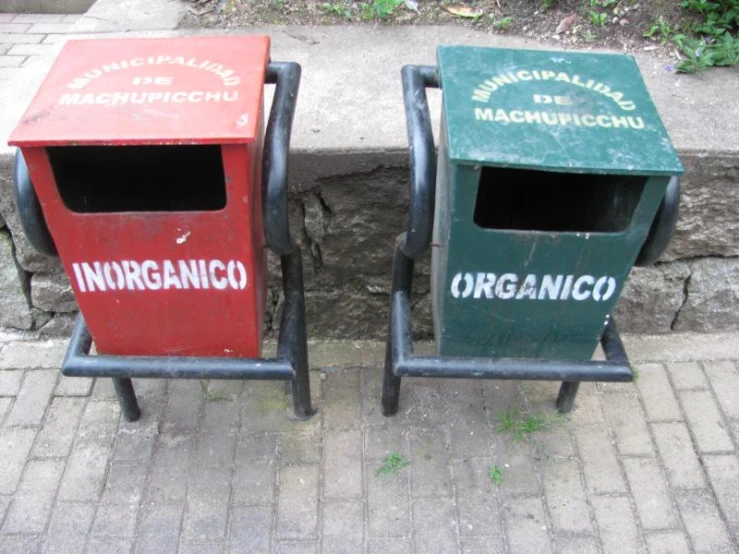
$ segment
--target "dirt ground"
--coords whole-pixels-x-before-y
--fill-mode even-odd
[[[559,41],[566,45],[576,47],[600,46],[630,51],[639,50],[662,50],[666,54],[674,54],[674,46],[645,38],[644,34],[661,19],[673,26],[687,22],[690,16],[683,11],[678,0],[190,0],[191,6],[181,26],[224,28],[242,26],[272,24],[319,25],[332,24],[403,25],[421,24],[465,26],[495,34],[509,34],[534,38]]]

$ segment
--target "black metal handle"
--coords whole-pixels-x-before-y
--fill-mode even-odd
[[[432,238],[435,198],[436,172],[436,157],[426,92],[427,87],[440,88],[436,67],[430,66],[405,65],[401,72],[409,148],[410,179],[409,210],[409,219],[407,231],[401,237],[399,247],[408,258],[416,258],[428,248]]]
[[[29,174],[27,165],[19,148],[16,152],[14,167],[14,183],[16,207],[21,225],[28,240],[37,251],[48,256],[58,256],[56,247],[47,225],[37,196]]]
[[[298,247],[290,234],[288,200],[288,157],[291,132],[301,75],[301,68],[299,64],[290,62],[272,62],[268,64],[265,82],[276,86],[266,132],[263,159],[262,193],[265,236],[268,247],[279,255],[288,255]]]
[[[680,197],[680,178],[676,176],[670,179],[664,196],[653,221],[646,239],[635,262],[636,266],[647,266],[656,262],[666,249],[674,233],[678,216]]]

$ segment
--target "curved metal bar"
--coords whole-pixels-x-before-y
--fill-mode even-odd
[[[14,167],[14,184],[16,207],[21,225],[28,240],[37,251],[48,256],[58,256],[57,250],[48,228],[37,196],[29,174],[27,165],[19,148],[16,152]]]
[[[408,258],[416,258],[429,247],[432,237],[435,199],[436,171],[436,157],[426,92],[425,87],[440,88],[436,66],[405,65],[401,71],[409,148],[410,179],[409,210],[409,221],[407,231],[401,236],[399,247]]]
[[[674,233],[679,211],[680,193],[680,180],[677,176],[671,178],[662,201],[656,214],[647,237],[638,255],[635,265],[640,266],[647,266],[656,262],[666,249]]]
[[[270,249],[280,255],[287,255],[294,251],[297,247],[290,234],[289,225],[288,194],[288,159],[291,131],[300,81],[301,69],[300,64],[289,62],[273,62],[268,64],[265,83],[276,85],[275,91],[266,131],[263,158],[262,187],[263,216],[266,242]]]

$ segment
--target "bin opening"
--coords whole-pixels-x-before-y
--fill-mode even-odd
[[[187,211],[211,211],[226,208],[226,189],[220,145],[148,145],[143,146],[67,146],[46,148],[61,198],[68,209],[80,213]]]
[[[489,167],[482,167],[473,220],[477,226],[487,229],[569,232],[622,232],[628,227],[642,194],[647,178],[640,176],[577,174]]]

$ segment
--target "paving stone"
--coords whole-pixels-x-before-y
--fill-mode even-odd
[[[670,375],[674,388],[678,391],[694,389],[704,389],[708,388],[708,382],[701,368],[697,362],[692,361],[690,362],[672,362],[666,364],[667,371]]]
[[[24,371],[16,370],[0,370],[0,396],[16,396],[20,390],[21,382],[24,375]]]
[[[329,502],[323,503],[322,531],[322,554],[340,554],[346,552],[363,552],[364,516],[364,502],[360,500],[348,502]]]
[[[172,536],[179,538],[182,517],[184,508],[182,504],[178,503],[174,504],[162,504],[150,503],[144,505],[137,529],[137,536]]]
[[[414,500],[412,509],[413,517],[413,538],[416,552],[435,553],[446,553],[458,551],[457,538],[458,534],[456,513],[453,500],[445,498]]]
[[[510,498],[503,507],[504,521],[506,526],[508,539],[508,554],[524,554],[537,553],[544,554],[552,552],[543,505],[539,498]]]
[[[14,399],[11,397],[0,397],[0,423],[1,425],[5,415],[8,411]]]
[[[302,539],[311,539],[316,536],[318,516],[318,496],[319,468],[316,464],[306,466],[287,466],[279,469],[279,488],[276,530],[278,538],[295,540]]]
[[[593,529],[590,519],[590,514],[582,484],[578,463],[573,460],[551,459],[543,462],[542,475],[547,504],[553,527],[557,531],[580,533],[591,533]]]
[[[206,402],[204,409],[204,418],[199,432],[196,462],[199,467],[229,468],[233,466],[237,438],[239,426],[239,407],[238,403],[227,401]]]
[[[605,424],[605,419],[601,405],[601,397],[597,389],[596,383],[590,382],[581,383],[576,397],[574,410],[567,415],[571,425],[578,427],[582,426],[601,425]]]
[[[677,528],[678,520],[669,495],[665,481],[660,468],[655,460],[640,458],[623,458],[623,464],[641,522],[644,529],[662,529]]]
[[[699,460],[693,448],[693,444],[687,426],[683,423],[654,423],[652,427],[656,443],[664,465],[667,478],[670,485],[673,489],[700,489],[706,486],[705,476]]]
[[[388,539],[374,538],[367,541],[369,554],[412,554],[412,544],[410,540],[406,539],[396,539],[398,538]]]
[[[32,25],[19,22],[8,23],[6,22],[0,22],[0,33],[22,33],[27,32]]]
[[[129,554],[132,547],[132,539],[121,538],[119,537],[115,538],[97,537],[92,537],[90,538],[86,552],[98,554]]]
[[[0,522],[2,522],[6,514],[8,508],[12,499],[12,495],[0,495]]]
[[[358,428],[360,424],[360,371],[356,369],[344,369],[337,371],[326,371],[323,383],[325,402],[323,412],[324,425],[329,428],[345,429],[350,428]]]
[[[0,542],[0,554],[36,554],[41,552],[42,542],[43,538],[38,534],[31,535],[25,534],[23,535],[11,535],[3,536]]]
[[[45,36],[42,42],[44,44],[56,44],[61,41],[65,40],[69,37],[65,34],[50,34]]]
[[[95,506],[84,504],[56,504],[54,508],[46,535],[42,550],[43,554],[77,554],[84,551],[85,545],[95,512]]]
[[[21,388],[11,409],[5,421],[5,426],[22,425],[40,425],[42,421],[58,376],[58,370],[35,370],[26,372]]]
[[[28,342],[18,342],[7,343],[0,352],[0,368],[7,369],[54,369],[58,372],[64,358],[67,346],[66,341],[32,342],[30,348]],[[32,37],[35,35],[21,35],[25,37]],[[0,44],[4,35],[0,34]]]
[[[661,533],[646,535],[646,540],[648,547],[649,554],[690,554],[690,550],[685,536],[680,533],[674,532],[669,533]]]
[[[537,458],[547,459],[554,458],[571,458],[576,456],[573,441],[568,427],[556,412],[554,410],[542,413],[546,417],[550,417],[552,422],[550,427],[546,428],[541,432],[531,434],[528,439],[534,448]]]
[[[292,404],[291,399],[285,392],[284,383],[272,381],[248,381],[245,385],[242,418],[242,434],[256,434],[266,432],[282,432],[289,431],[292,423]]]
[[[600,533],[604,554],[627,554],[644,552],[640,539],[639,533],[629,499],[625,497],[595,497],[591,501]]]
[[[60,397],[53,398],[47,413],[43,426],[37,436],[33,449],[33,456],[40,458],[49,457],[66,457],[69,453],[73,443],[80,417],[84,408],[86,399],[80,398],[69,398]]]
[[[614,434],[618,451],[623,455],[631,455],[654,456],[653,447],[641,406],[636,395],[630,393],[626,394],[611,395],[603,399],[603,408],[608,422]]]
[[[231,503],[253,505],[275,503],[276,471],[277,464],[275,459],[242,460],[237,457],[236,466],[233,479]]]
[[[523,442],[517,443],[496,435],[494,439],[494,463],[502,468],[504,475],[504,480],[500,488],[500,492],[505,495],[524,494],[540,494],[540,486],[537,469],[534,460],[534,451],[530,444]]]
[[[60,33],[71,33],[75,24],[71,23],[53,23],[46,22],[33,24],[26,32],[33,33],[45,34]]]
[[[696,554],[730,554],[735,552],[725,524],[722,520],[718,507],[711,494],[700,492],[677,494],[677,503],[686,529],[690,537],[693,548]]]
[[[728,433],[726,425],[721,416],[711,393],[707,391],[685,391],[679,394],[699,451],[703,453],[730,451],[735,449]]]
[[[503,536],[497,537],[472,537],[462,538],[462,547],[461,552],[464,554],[488,554],[492,553],[505,552],[505,540]]]
[[[270,532],[273,516],[273,508],[270,504],[262,506],[238,506],[231,509],[229,539],[227,546],[227,551],[236,553],[247,552],[269,552],[270,540]]]
[[[8,23],[12,21],[16,16],[16,14],[10,13],[0,13],[0,22],[4,23]]]
[[[588,494],[623,493],[628,491],[616,455],[614,447],[605,428],[598,426],[577,427],[573,429],[583,467]]]
[[[405,537],[410,536],[411,528],[410,484],[410,472],[408,466],[395,474],[375,474],[376,464],[367,462],[364,469],[367,476],[368,534],[371,538]]]
[[[0,68],[0,80],[8,80],[15,79],[19,74],[21,68]],[[2,35],[0,35],[0,45],[2,42]],[[2,366],[1,362],[0,366]]]
[[[82,397],[89,396],[91,393],[94,381],[92,378],[80,377],[69,377],[60,374],[58,382],[54,391],[54,396],[80,396]]]
[[[329,429],[324,434],[324,461],[323,465],[324,481],[323,495],[325,499],[347,499],[362,497],[362,434],[359,429],[336,431]]]
[[[320,462],[321,458],[321,447],[320,418],[315,417],[307,422],[301,422],[295,421],[287,433],[280,433],[275,436],[280,460],[283,465],[307,465]]]
[[[491,447],[492,429],[486,409],[484,400],[482,383],[477,380],[450,380],[444,390],[443,401],[443,408],[447,415],[447,427],[449,431],[450,452],[452,459],[463,459],[469,457],[489,457],[491,453]]]
[[[195,437],[182,435],[161,434],[157,443],[152,464],[149,471],[150,475],[149,484],[145,494],[145,502],[157,504],[183,503],[186,498],[188,477],[193,460],[195,447]]]
[[[733,362],[727,361],[722,362],[704,362],[704,368],[723,412],[726,418],[739,419],[739,404],[736,399],[739,398],[739,372]]]
[[[274,459],[277,455],[277,435],[273,434],[266,434],[262,434],[248,435],[240,437],[237,445],[236,459],[238,463],[241,460],[247,460]]]
[[[144,535],[136,538],[133,552],[136,554],[178,554],[179,535]]]
[[[35,429],[13,428],[0,428],[0,444],[3,450],[2,461],[2,471],[0,471],[0,494],[13,494],[18,484],[25,465],[26,459],[31,449],[36,433]]]
[[[369,460],[379,460],[393,453],[398,453],[406,457],[410,457],[410,450],[407,436],[408,432],[407,429],[398,427],[392,425],[378,426],[374,425],[367,428],[365,432],[365,457]]]
[[[21,67],[26,59],[26,56],[14,56],[6,55],[0,58],[0,67]]]
[[[19,14],[14,17],[13,22],[18,23],[25,23],[29,24],[40,23],[57,23],[63,21],[64,16],[60,14]]]
[[[737,484],[739,480],[739,459],[735,456],[703,456],[703,463],[719,504],[735,540],[739,543],[739,488]]]
[[[135,422],[127,422],[122,419],[119,428],[114,447],[112,459],[117,462],[129,462],[146,463],[151,459],[154,447],[159,436],[160,422],[156,419],[158,414],[154,414],[149,410],[144,410],[140,419]]]
[[[636,386],[642,398],[648,421],[678,421],[683,419],[668,379],[666,370],[662,364],[645,364],[636,366],[640,373]]]
[[[412,485],[411,490],[413,498],[452,496],[449,468],[449,457],[446,447],[446,437],[443,429],[425,430],[415,430],[409,437],[411,452],[410,463],[411,481]]]
[[[4,53],[10,56],[37,56],[44,55],[50,52],[52,47],[50,45],[36,44],[22,44],[20,45],[6,45],[9,49]],[[1,48],[0,52],[2,52]]]
[[[554,550],[555,554],[599,554],[599,547],[597,540],[593,538],[583,537],[563,536],[555,538],[555,545]]]
[[[230,474],[228,470],[212,468],[208,469],[199,469],[191,473],[187,496],[187,506],[183,520],[182,541],[190,542],[221,541],[225,539],[227,527],[227,519],[230,496]]]
[[[454,480],[456,486],[457,508],[459,515],[459,531],[464,544],[471,548],[472,541],[466,540],[475,537],[486,537],[492,545],[503,545],[504,537],[501,525],[501,514],[496,492],[497,486],[493,484],[489,476],[491,464],[490,459],[471,458],[464,460],[458,460],[453,463]],[[506,477],[504,472],[504,482]]]
[[[79,423],[77,431],[76,446],[82,444],[95,444],[112,448],[121,418],[118,402],[108,401],[87,402]]]
[[[316,554],[318,551],[318,544],[314,542],[281,542],[276,544],[276,554]]]
[[[169,394],[163,430],[167,432],[191,432],[196,428],[204,406],[204,398],[198,382],[193,380],[173,380],[169,387]]]
[[[22,479],[7,515],[2,529],[3,533],[42,533],[46,528],[51,512],[54,499],[64,468],[64,460],[32,460],[27,463]]]
[[[112,453],[111,447],[90,443],[91,444],[76,445],[69,457],[65,472],[58,493],[58,500],[62,502],[96,502],[103,488],[109,461]]]
[[[138,510],[138,504],[106,504],[100,506],[97,511],[91,534],[95,537],[111,538],[112,537],[133,537],[135,529]]]

